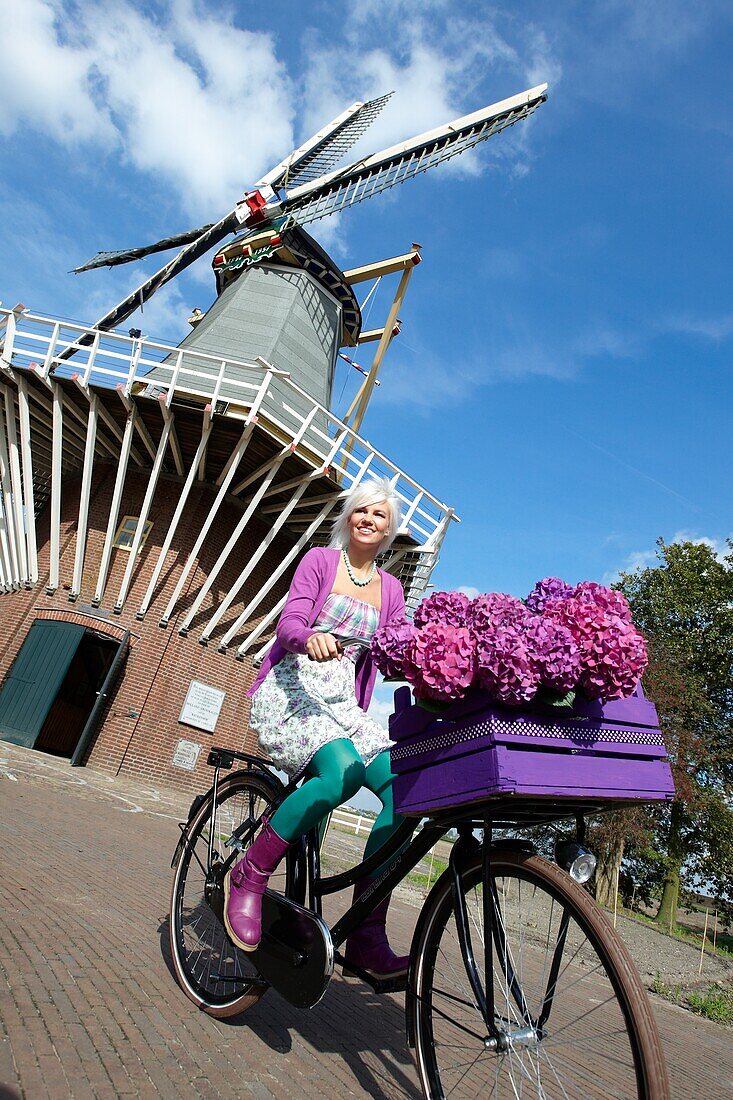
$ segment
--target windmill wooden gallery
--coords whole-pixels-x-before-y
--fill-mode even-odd
[[[547,98],[545,84],[342,168],[336,167],[389,97],[354,105],[274,168],[219,222],[141,249],[100,254],[84,267],[110,266],[179,246],[176,256],[98,322],[87,327],[46,317],[20,306],[0,313],[0,738],[106,770],[199,790],[209,746],[253,749],[245,692],[269,643],[296,563],[308,545],[325,543],[338,495],[369,476],[388,476],[404,501],[404,524],[383,566],[401,577],[410,607],[421,599],[454,513],[358,433],[386,351],[399,329],[398,313],[420,253],[418,245],[395,257],[342,271],[302,226],[362,201],[474,146],[532,113]],[[176,348],[118,328],[135,309],[184,268],[213,248],[217,297],[208,312],[190,317],[191,330]],[[370,342],[376,348],[355,400],[343,419],[331,410],[336,359]],[[390,279],[395,294],[383,326],[365,332],[358,294],[377,279]]]

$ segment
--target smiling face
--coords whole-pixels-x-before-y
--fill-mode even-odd
[[[373,504],[359,506],[350,514],[348,523],[349,539],[349,548],[363,552],[368,551],[372,556],[376,555],[383,540],[389,531],[390,513],[389,505],[384,501]]]

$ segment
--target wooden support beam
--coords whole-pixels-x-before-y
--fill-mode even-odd
[[[0,491],[2,495],[2,516],[3,524],[0,530],[0,546],[6,561],[6,575],[12,587],[18,587],[20,583],[19,566],[14,519],[12,507],[12,489],[7,441],[4,423],[4,412],[0,406]]]
[[[120,444],[120,448],[116,451],[111,451],[115,459],[119,459],[125,431],[120,429],[115,420],[100,401],[98,405],[98,417],[106,426],[112,435]],[[84,383],[80,375],[73,375],[72,379],[79,388],[89,400],[89,389]],[[133,458],[137,465],[144,467],[145,463],[140,454],[134,446],[130,446],[129,456]]]
[[[162,403],[166,414],[165,422],[146,489],[129,553],[129,558],[113,610],[117,614],[121,613],[129,588],[144,534],[145,527],[161,471],[173,423],[172,416]]]
[[[365,415],[374,386],[385,354],[393,338],[393,332],[397,327],[397,319],[415,266],[411,264],[405,267],[392,303],[384,329],[367,376],[344,419],[348,423],[353,413],[353,420],[350,425],[354,432],[358,432]]]
[[[63,413],[63,395],[59,383],[53,383],[53,425],[51,479],[50,534],[50,552],[49,579],[47,589],[47,594],[53,594],[59,586],[60,537],[62,481]]]
[[[68,598],[71,603],[77,599],[81,589],[86,543],[88,532],[88,517],[92,483],[94,456],[96,448],[99,400],[96,395],[90,393],[83,469],[81,486],[72,583]]]
[[[197,562],[199,553],[229,488],[241,460],[246,450],[255,426],[254,421],[250,421],[245,427],[238,444],[230,459],[228,472],[221,485],[218,493],[196,539],[193,547],[166,608],[160,621],[160,626],[167,626],[191,570]],[[208,432],[201,438],[204,448],[208,440]]]
[[[267,472],[276,464],[278,469],[284,459],[296,452],[299,445],[312,422],[318,410],[317,406],[313,406],[305,418],[290,444],[286,445],[278,454],[264,463],[232,489],[232,493],[236,495],[258,479],[261,474]]]
[[[357,343],[359,345],[371,342],[375,342],[381,339],[385,331],[385,327],[377,328],[377,329],[362,331],[359,336]]]
[[[200,640],[206,642],[218,622],[234,600],[244,584],[288,518],[292,509],[304,492],[310,482],[321,475],[320,471],[315,471],[303,478],[301,485],[296,486],[290,499],[284,506],[279,516],[242,571],[206,626]],[[335,440],[326,460],[325,469],[329,465],[331,460],[340,448],[347,433],[343,431]],[[226,647],[227,642],[223,640],[222,645]],[[227,637],[233,636],[229,631]]]
[[[123,489],[131,452],[137,409],[133,406],[125,425],[119,462],[117,469],[106,533],[95,592],[91,602],[94,607],[100,606],[105,590],[115,535],[117,528]]]
[[[23,497],[19,449],[16,425],[15,402],[13,392],[6,386],[4,390],[4,400],[11,489],[12,495],[12,511],[15,533],[15,542],[18,561],[19,579],[22,584],[29,584],[29,575],[26,538],[23,511]]]
[[[84,439],[86,437],[86,426],[88,422],[88,417],[65,393],[64,402],[66,408],[85,429]],[[105,450],[116,462],[119,456],[119,448],[110,443],[103,434],[98,432],[96,443],[97,448]],[[93,395],[89,387],[85,388],[80,375],[76,374],[72,376],[72,380],[80,390],[85,398],[89,407]]]
[[[181,634],[185,636],[205,597],[256,510],[260,501],[267,491],[281,464],[290,452],[290,448],[285,448],[280,453],[275,462],[271,463],[263,480],[248,505],[204,583],[179,630]],[[306,430],[310,420],[317,410],[313,409],[302,426],[294,441],[296,448]]]
[[[157,449],[155,444],[147,428],[144,423],[140,414],[139,409],[137,409],[137,415],[135,419],[135,428],[143,443],[151,459],[155,460]],[[115,388],[118,396],[129,414],[137,405],[135,399],[128,393],[124,385],[120,383]]]
[[[250,633],[238,650],[238,657],[240,652],[242,655],[249,650],[279,615],[284,606],[287,599],[288,593],[285,593],[281,598],[266,615],[262,618],[258,624]],[[269,642],[255,656],[255,661],[263,656],[272,644],[274,638]]]
[[[165,422],[170,421],[170,425],[169,444],[178,476],[182,477],[184,473],[184,466],[183,457],[176,430],[174,415],[169,409],[164,398],[161,398],[161,408]]]
[[[195,480],[201,457],[208,443],[208,439],[213,427],[212,419],[205,409],[201,438],[179,498],[178,503],[159,553],[158,559],[141,606],[136,615],[137,620],[143,619],[151,603],[166,558]],[[209,411],[211,406],[206,406]]]
[[[404,255],[370,263],[344,272],[344,277],[346,282],[353,285],[410,268],[421,262],[420,246],[414,244],[412,250]]]

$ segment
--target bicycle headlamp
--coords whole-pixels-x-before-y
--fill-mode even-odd
[[[586,883],[594,873],[597,861],[595,855],[588,849],[576,842],[570,841],[556,844],[555,851],[555,861],[568,872],[573,880],[580,884]]]

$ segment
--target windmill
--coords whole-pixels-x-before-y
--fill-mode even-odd
[[[449,527],[459,519],[451,508],[358,433],[382,357],[399,327],[398,311],[420,248],[342,272],[304,227],[396,185],[476,145],[532,113],[546,99],[543,85],[353,163],[337,167],[387,102],[388,96],[351,107],[273,169],[219,221],[141,248],[102,253],[78,270],[119,264],[178,247],[177,254],[93,326],[38,314],[21,306],[0,312],[0,578],[5,636],[13,641],[0,652],[0,738],[111,767],[199,790],[207,756],[203,734],[215,728],[218,745],[255,748],[242,720],[240,685],[219,657],[233,647],[249,678],[271,641],[295,561],[307,546],[326,540],[342,494],[366,477],[388,477],[404,504],[404,516],[383,567],[401,578],[410,609],[422,598]],[[190,331],[177,347],[113,330],[159,289],[212,248],[217,297],[207,312],[193,311]],[[339,350],[377,341],[373,360],[346,418],[334,413],[331,392]],[[399,272],[399,284],[384,327],[364,331],[355,287]],[[63,684],[75,685],[79,666],[91,672],[83,710],[68,707]],[[122,673],[133,636],[136,655],[128,672]],[[107,705],[116,677],[122,678],[112,709]],[[341,356],[358,369],[361,354]]]
[[[391,93],[364,103],[355,103],[258,180],[234,207],[216,222],[137,248],[99,253],[75,272],[115,266],[181,246],[177,254],[95,324],[95,329],[106,331],[116,327],[168,282],[233,233],[236,239],[218,250],[213,262],[219,296],[207,313],[192,319],[195,326],[180,346],[242,361],[261,357],[285,370],[308,393],[330,409],[332,384],[339,347],[357,345],[362,316],[351,284],[303,227],[374,196],[472,148],[529,115],[546,99],[546,83],[341,167],[336,167],[388,103]],[[396,307],[361,391],[353,425],[358,430],[380,361],[395,328]],[[237,396],[229,374],[220,390],[220,398],[232,400]],[[150,374],[151,383],[170,380],[171,369],[163,366]],[[234,381],[246,380],[246,372],[239,371]]]

